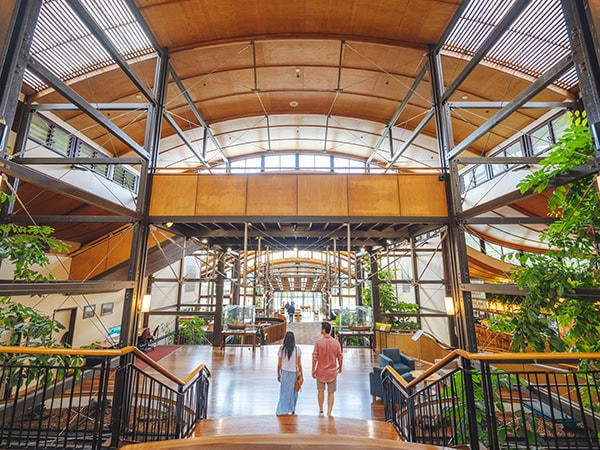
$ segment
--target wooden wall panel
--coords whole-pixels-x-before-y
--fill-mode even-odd
[[[193,216],[195,209],[197,186],[197,176],[184,174],[170,175],[156,175],[153,180],[152,192],[149,212],[151,216],[163,216],[167,215],[180,216]]]
[[[133,229],[131,228],[112,237],[108,242],[108,253],[106,256],[107,260],[106,267],[111,268],[125,261],[129,260],[131,253],[131,248],[133,237]],[[155,245],[153,241],[148,245],[150,246]]]
[[[106,256],[109,246],[107,240],[95,245],[84,249],[72,257],[72,259],[69,276],[69,280],[86,280],[94,276],[95,274],[103,272],[107,267]]]
[[[347,175],[310,175],[298,175],[298,215],[303,216],[348,216],[348,211]]]
[[[207,175],[198,177],[196,202],[195,207],[195,215],[200,216],[246,215],[247,181],[247,176],[243,175],[233,175],[215,176]]]
[[[400,210],[401,216],[448,216],[446,200],[445,182],[439,180],[439,175],[398,175]]]
[[[297,176],[267,175],[248,175],[247,215],[252,216],[288,216],[297,215]]]
[[[392,175],[354,175],[348,177],[348,194],[349,216],[400,216],[400,210],[397,177]]]

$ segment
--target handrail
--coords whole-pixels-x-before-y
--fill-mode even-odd
[[[42,354],[65,355],[90,356],[103,357],[118,357],[133,353],[151,367],[171,381],[181,386],[187,385],[201,370],[206,370],[210,377],[210,371],[203,363],[198,366],[182,380],[159,364],[140,350],[133,346],[129,346],[118,349],[94,349],[72,348],[57,348],[35,347],[0,346],[0,353],[23,354]]]
[[[392,366],[383,367],[381,376],[383,377],[386,372],[390,372],[405,390],[410,389],[444,367],[454,360],[460,357],[471,360],[493,362],[504,362],[506,363],[518,361],[549,361],[564,360],[573,361],[585,359],[596,359],[600,360],[600,353],[585,352],[587,353],[565,352],[547,353],[535,352],[513,353],[494,353],[488,352],[474,353],[459,349],[454,350],[432,366],[425,370],[418,376],[409,382],[404,379]]]

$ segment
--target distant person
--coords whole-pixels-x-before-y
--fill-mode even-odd
[[[293,332],[288,331],[285,336],[283,342],[278,351],[277,379],[280,384],[280,393],[276,411],[276,415],[280,415],[295,414],[296,405],[298,397],[298,393],[295,389],[297,375],[302,376],[301,355],[301,349],[295,345],[295,337]]]
[[[315,342],[312,358],[312,377],[316,379],[318,398],[319,414],[323,414],[324,394],[326,387],[328,392],[327,411],[327,415],[331,417],[334,400],[334,395],[337,385],[337,375],[342,372],[342,367],[343,357],[340,343],[331,336],[331,324],[327,322],[321,322],[321,337]]]
[[[295,307],[293,302],[289,305],[288,310],[289,322],[293,322],[295,311]]]

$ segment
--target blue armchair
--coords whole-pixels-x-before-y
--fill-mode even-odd
[[[389,365],[393,367],[400,375],[413,371],[415,368],[415,364],[414,359],[408,356],[403,354],[396,348],[383,348],[379,356],[380,367],[384,367]]]
[[[373,367],[373,371],[369,373],[370,389],[370,393],[372,397],[373,401],[375,401],[377,397],[383,398],[383,390],[381,377],[382,367]],[[412,381],[413,377],[409,372],[402,374],[402,377],[408,382]]]

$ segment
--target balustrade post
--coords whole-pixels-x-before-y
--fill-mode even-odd
[[[477,421],[477,415],[475,397],[475,386],[473,378],[473,371],[472,362],[465,358],[461,358],[462,362],[464,381],[464,388],[466,404],[466,416],[468,423],[470,442],[470,448],[473,450],[479,450],[480,446],[479,441]]]
[[[499,449],[499,445],[497,433],[497,423],[495,414],[494,395],[492,380],[492,375],[489,362],[485,361],[481,361],[481,377],[483,397],[485,407],[486,421],[488,432],[488,441],[487,445],[489,449]]]

